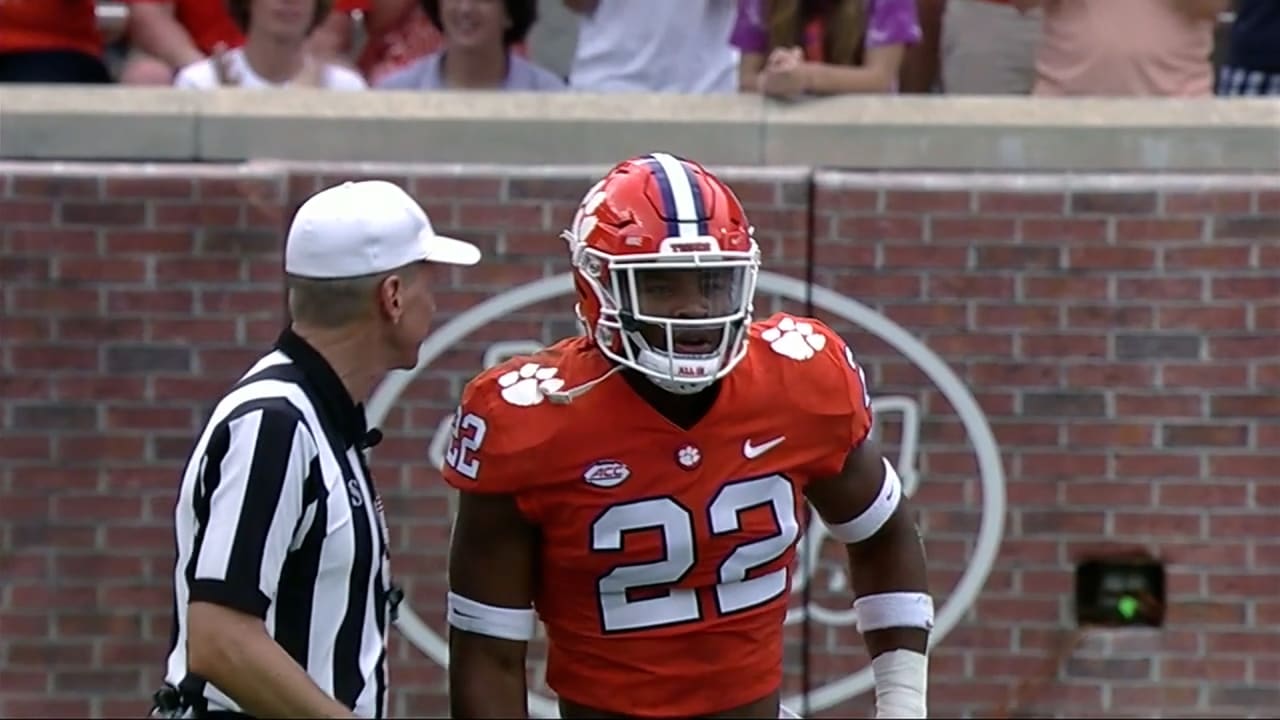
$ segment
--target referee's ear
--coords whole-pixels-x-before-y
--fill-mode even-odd
[[[377,288],[378,300],[383,313],[393,323],[399,322],[404,313],[404,302],[402,297],[403,285],[401,276],[397,272],[392,272],[383,277],[379,282]]]
[[[376,292],[379,314],[383,320],[382,336],[387,341],[391,359],[389,369],[411,369],[417,364],[418,350],[430,333],[436,308],[432,287],[431,275],[433,270],[428,262],[416,262],[388,273],[378,281]]]
[[[378,277],[376,283],[376,292],[379,306],[382,314],[393,323],[405,322],[408,315],[426,313],[428,322],[436,309],[432,286],[432,268],[430,263],[419,261],[397,268]]]

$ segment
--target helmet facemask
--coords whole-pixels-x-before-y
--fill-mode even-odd
[[[606,357],[643,375],[664,390],[677,394],[697,394],[729,374],[745,355],[759,263],[758,250],[721,252],[712,238],[672,238],[659,253],[611,255],[582,246],[574,259],[579,275],[599,299],[600,309],[594,338]],[[706,252],[669,251],[667,245],[690,245]]]

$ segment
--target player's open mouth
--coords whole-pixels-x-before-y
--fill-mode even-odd
[[[680,354],[693,355],[705,355],[714,353],[718,347],[718,332],[689,331],[675,334],[673,341],[673,351]]]

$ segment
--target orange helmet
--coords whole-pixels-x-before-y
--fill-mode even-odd
[[[641,373],[667,391],[684,394],[698,392],[727,375],[745,355],[760,253],[740,202],[727,185],[696,163],[659,152],[622,161],[586,193],[570,228],[562,234],[570,249],[578,298],[577,313],[588,334],[610,360]]]

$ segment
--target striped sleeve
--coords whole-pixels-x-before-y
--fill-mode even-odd
[[[317,444],[297,410],[284,399],[248,403],[217,426],[208,442],[201,463],[199,489],[194,498],[198,531],[187,573],[191,601],[213,603],[264,618],[276,592],[282,569],[295,537],[305,536],[309,517],[313,519],[319,468]]]

